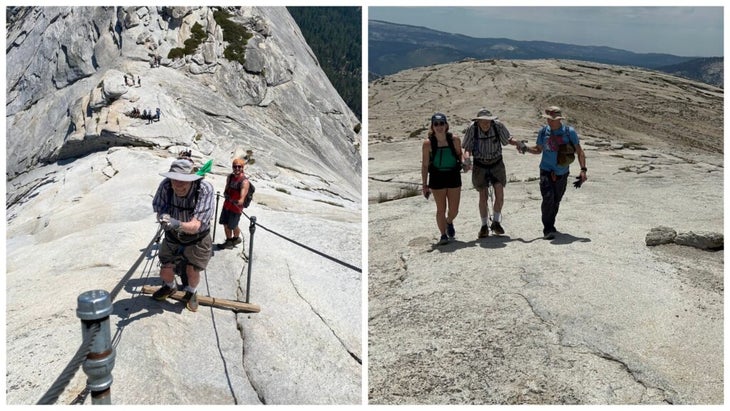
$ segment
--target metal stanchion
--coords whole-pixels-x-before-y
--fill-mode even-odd
[[[250,220],[250,224],[249,229],[250,235],[249,248],[248,269],[247,280],[246,293],[246,297],[245,302],[249,304],[249,299],[251,284],[251,273],[253,257],[252,253],[253,251],[253,246],[256,221],[256,217],[251,215]]]
[[[213,233],[212,242],[215,243],[216,230],[217,222],[218,209],[220,194],[220,192],[216,192],[216,200],[215,213],[213,218],[213,222],[214,228]]]
[[[91,344],[90,351],[83,365],[83,369],[87,376],[87,387],[91,392],[93,405],[111,405],[111,385],[113,380],[111,372],[114,366],[115,353],[111,343],[110,323],[109,316],[113,311],[112,301],[109,293],[104,290],[94,290],[82,293],[78,298],[77,317],[81,319],[83,338],[88,338],[90,333],[97,333]],[[94,327],[95,323],[99,325],[98,330]]]

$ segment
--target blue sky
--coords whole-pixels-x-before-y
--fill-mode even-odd
[[[580,45],[605,46],[641,53],[665,53],[683,56],[723,56],[723,7],[536,7],[532,6],[514,7],[372,7],[368,9],[368,18],[425,27],[446,32],[463,34],[474,37],[498,37],[519,40],[539,40]]]

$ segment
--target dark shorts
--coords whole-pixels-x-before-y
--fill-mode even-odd
[[[457,188],[462,186],[461,178],[461,174],[459,170],[449,171],[444,171],[434,170],[429,172],[429,176],[428,187],[433,190],[436,189]]]
[[[494,163],[492,164],[481,163],[475,160],[472,170],[472,183],[475,189],[481,190],[489,187],[490,183],[492,185],[499,183],[504,187],[507,183],[506,178],[506,169],[502,157]]]
[[[194,266],[199,270],[205,270],[212,255],[212,240],[209,233],[196,242],[184,246],[169,239],[165,236],[160,245],[158,256],[162,265],[170,263],[176,264],[182,256],[189,261],[187,262]]]
[[[236,213],[229,210],[223,207],[219,220],[219,224],[224,225],[231,230],[237,229],[241,217],[241,213]]]

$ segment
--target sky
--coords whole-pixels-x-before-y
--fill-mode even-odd
[[[537,7],[533,6],[513,7],[372,7],[368,9],[368,19],[426,27],[435,30],[482,38],[507,38],[515,40],[537,40],[591,46],[606,46],[638,53],[662,53],[695,57],[723,57],[723,7]]]

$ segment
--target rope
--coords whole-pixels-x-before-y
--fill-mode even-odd
[[[82,343],[74,356],[69,363],[43,397],[38,401],[37,405],[47,405],[54,404],[58,398],[75,374],[86,358],[91,349],[91,345],[100,330],[100,323],[91,323],[92,332],[86,334],[86,338]]]
[[[353,270],[361,273],[363,271],[359,268],[351,264],[342,261],[336,258],[319,251],[296,241],[274,231],[256,222],[255,225],[275,235],[292,243],[308,250],[316,254],[335,262]],[[250,220],[249,216],[245,212],[241,214],[243,214],[246,218]]]

